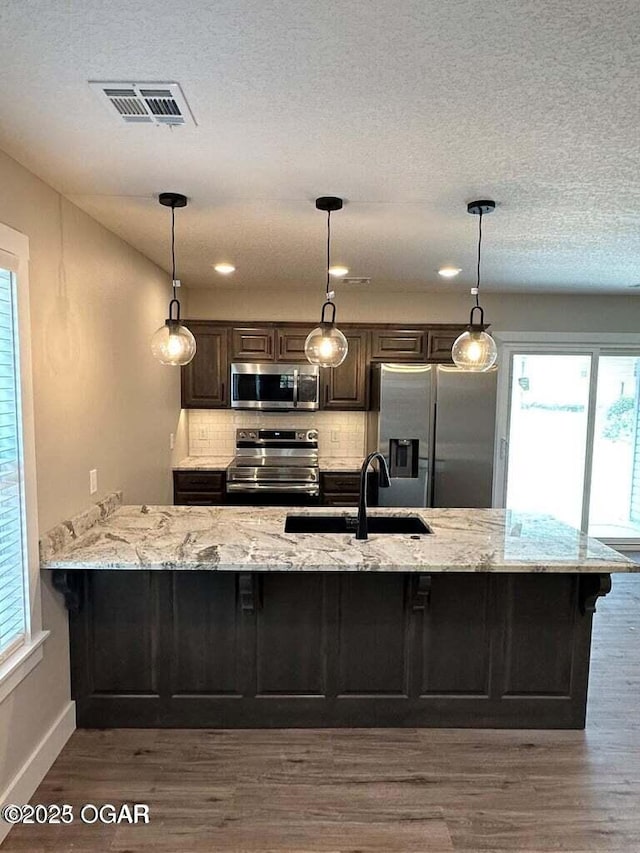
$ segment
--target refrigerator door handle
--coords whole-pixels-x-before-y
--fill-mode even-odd
[[[294,408],[298,406],[299,398],[299,371],[296,367],[293,372],[293,404]]]

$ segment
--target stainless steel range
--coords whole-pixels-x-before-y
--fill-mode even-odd
[[[319,497],[318,430],[283,429],[237,429],[236,434],[236,456],[227,470],[227,491],[231,497],[251,496],[259,502],[259,497],[272,502],[278,500],[283,503],[312,501]]]

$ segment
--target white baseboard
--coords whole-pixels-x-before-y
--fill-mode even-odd
[[[20,805],[28,803],[39,785],[59,754],[76,727],[75,720],[75,702],[70,701],[35,748],[21,768],[0,796],[0,804],[15,804]],[[12,827],[0,819],[0,845]]]

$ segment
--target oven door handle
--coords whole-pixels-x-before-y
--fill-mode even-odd
[[[227,483],[226,487],[227,491],[243,491],[248,492],[269,491],[274,492],[285,491],[289,492],[300,491],[312,494],[318,494],[319,490],[318,485],[289,483],[276,484],[272,483],[268,484],[259,484],[235,483]]]
[[[296,368],[294,368],[293,375],[293,404],[294,408],[298,406],[299,392],[299,370]]]

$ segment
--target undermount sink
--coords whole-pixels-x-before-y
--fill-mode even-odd
[[[357,525],[357,516],[333,515],[313,515],[289,514],[286,518],[284,533],[330,533],[338,534],[355,533]],[[415,515],[405,516],[368,516],[368,533],[373,534],[393,534],[418,535],[431,534],[432,530],[421,518]]]

